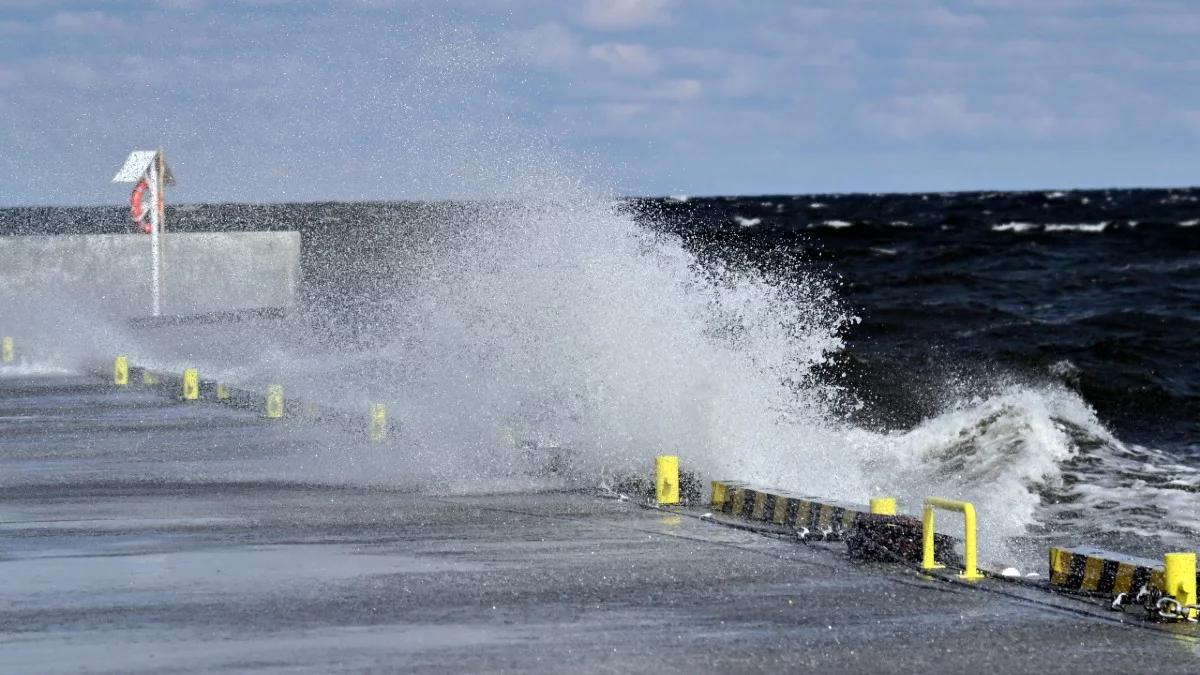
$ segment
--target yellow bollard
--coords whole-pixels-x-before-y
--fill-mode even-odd
[[[198,400],[199,396],[199,371],[195,368],[189,368],[184,370],[182,384],[182,396],[183,400]]]
[[[715,509],[722,509],[727,499],[727,491],[726,484],[722,481],[711,481],[711,506]]]
[[[268,385],[266,403],[266,417],[270,419],[281,419],[284,415],[284,398],[282,386],[277,384]]]
[[[126,356],[119,356],[115,358],[114,367],[114,385],[120,387],[128,386],[128,360]]]
[[[656,463],[656,497],[658,505],[675,505],[679,503],[679,480],[678,457],[671,455],[657,456]]]
[[[927,504],[923,510],[923,555],[922,568],[928,570],[941,569],[945,567],[935,561],[935,541],[934,534],[935,520],[933,507]]]
[[[897,513],[897,506],[896,499],[891,497],[870,498],[870,513],[877,515],[895,516]]]
[[[934,507],[961,512],[964,516],[964,570],[958,575],[961,579],[973,581],[982,579],[986,576],[979,572],[977,566],[977,530],[975,509],[972,503],[933,497],[928,497],[925,502],[923,513],[923,555],[922,568],[927,570],[940,569],[945,567],[935,561],[935,530]]]
[[[226,400],[230,399],[230,391],[224,384],[218,383],[216,387],[216,396],[218,400]]]
[[[370,408],[370,436],[372,441],[376,442],[380,442],[386,439],[387,433],[387,419],[386,406],[383,404],[373,404]]]
[[[158,379],[156,375],[152,372],[148,370],[142,370],[142,380],[144,385],[150,386],[158,384]]]
[[[1164,582],[1166,595],[1172,597],[1182,605],[1195,605],[1197,601],[1197,554],[1193,552],[1177,552],[1164,554]],[[1188,610],[1188,618],[1193,619],[1197,617],[1196,609]]]
[[[14,341],[12,337],[5,336],[0,343],[0,360],[4,363],[12,363],[14,360]]]

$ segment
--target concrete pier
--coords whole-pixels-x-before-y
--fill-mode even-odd
[[[1199,652],[1195,625],[1157,628],[1085,601],[1029,592],[1002,583],[950,584],[895,567],[851,564],[838,547],[807,546],[582,493],[459,495],[416,494],[383,488],[306,484],[270,477],[272,468],[306,454],[304,435],[255,415],[202,402],[184,403],[82,377],[7,378],[0,374],[0,664],[9,672],[355,671],[462,672],[1141,672],[1192,672]]]
[[[90,315],[129,318],[151,315],[151,249],[146,234],[117,235],[0,236],[0,269],[4,269],[4,282],[0,289],[0,297],[10,307],[24,301],[43,302],[59,300],[87,310]],[[300,235],[296,232],[253,232],[207,233],[171,233],[163,236],[162,310],[164,314],[185,315],[267,308],[285,308],[294,305],[300,280]]]

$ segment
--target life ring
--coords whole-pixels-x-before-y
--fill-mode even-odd
[[[149,184],[148,180],[143,178],[135,187],[132,193],[130,202],[131,208],[131,216],[134,224],[139,228],[141,232],[148,234],[152,232],[153,226],[149,218],[151,206],[143,204],[143,198],[144,194],[149,188]]]

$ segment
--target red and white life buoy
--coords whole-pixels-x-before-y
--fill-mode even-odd
[[[137,184],[133,190],[130,203],[131,207],[131,214],[133,222],[143,233],[151,234],[153,227],[149,219],[150,211],[150,206],[143,203],[144,194],[149,188],[149,183],[147,179],[143,178]]]

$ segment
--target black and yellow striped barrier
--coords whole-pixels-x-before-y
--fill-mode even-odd
[[[864,516],[871,515],[863,507],[791,494],[774,488],[764,488],[731,481],[712,481],[713,508],[729,515],[753,521],[766,522],[808,531],[815,535],[822,535],[828,538],[835,538],[848,531]]]
[[[802,539],[837,540],[847,542],[849,556],[858,559],[885,560],[918,563],[922,554],[922,521],[914,517],[896,514],[894,499],[886,498],[873,500],[875,509],[829,500],[795,495],[773,488],[765,488],[742,482],[720,480],[711,482],[713,509],[729,516],[790,528]],[[958,563],[959,557],[955,551],[956,539],[939,533],[934,539],[938,559]]]
[[[1054,547],[1049,550],[1050,582],[1053,587],[1065,590],[1092,592],[1108,594],[1135,593],[1144,586],[1163,589],[1163,563],[1151,559],[1135,557],[1091,547],[1062,548]]]

